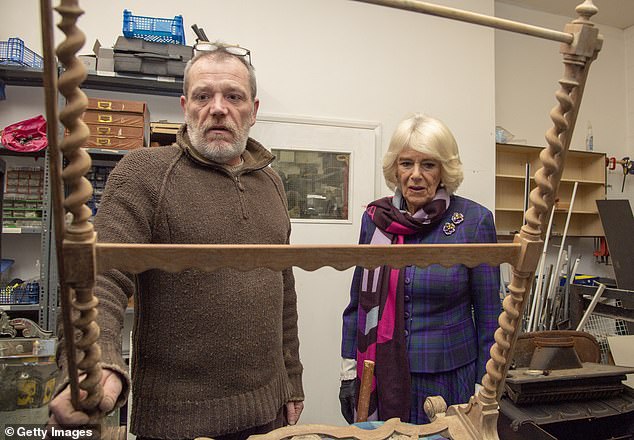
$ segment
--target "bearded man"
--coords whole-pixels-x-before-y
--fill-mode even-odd
[[[226,268],[210,273],[192,270],[174,274],[154,269],[137,275],[112,270],[97,278],[97,288],[104,394],[100,408],[106,412],[124,405],[131,385],[132,397],[131,432],[141,439],[191,439],[202,436],[225,440],[237,440],[297,422],[303,408],[302,367],[299,357],[296,297],[292,268],[277,273],[264,268],[246,272]],[[110,174],[95,222],[99,242],[180,244],[288,244],[291,230],[282,180],[270,166],[275,156],[248,135],[259,109],[255,77],[249,51],[238,46],[204,42],[196,45],[196,54],[186,66],[181,104],[185,119],[172,146],[137,149],[126,155]],[[88,415],[73,410],[66,379],[50,405],[52,424],[87,424]],[[134,296],[133,360],[130,379],[121,352],[121,329],[129,297]],[[65,368],[64,354],[59,350],[60,367]]]

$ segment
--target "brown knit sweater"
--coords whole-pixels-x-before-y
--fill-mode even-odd
[[[176,439],[223,435],[266,423],[274,419],[282,406],[289,400],[303,400],[294,279],[291,268],[279,273],[264,268],[246,272],[225,268],[209,274],[191,269],[177,275],[154,269],[133,277],[114,270],[98,278],[96,291],[100,301],[101,344],[104,364],[120,371],[124,366],[121,354],[121,329],[128,296],[135,295],[132,378],[133,406],[130,431],[141,437]],[[281,178],[268,166],[274,157],[256,141],[249,139],[242,168],[234,174],[229,168],[200,158],[192,151],[183,125],[174,146],[134,150],[124,157],[110,174],[95,223],[99,242],[243,244],[283,244],[289,242],[290,225]]]

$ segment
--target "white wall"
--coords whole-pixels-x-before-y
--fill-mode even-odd
[[[562,57],[559,51],[559,43],[495,30],[496,98],[496,122],[515,134],[517,139],[525,139],[529,145],[545,145],[544,134],[552,124],[548,113],[557,103],[554,94],[559,87],[558,81],[563,75]],[[617,156],[626,153],[626,103],[624,97],[626,75],[624,31],[603,25],[597,25],[604,38],[603,46],[597,59],[591,67],[572,143],[570,148],[584,150],[587,122],[591,120],[594,136],[594,150]],[[498,2],[494,6],[497,16],[562,31],[569,18],[530,10]]]
[[[626,106],[627,122],[626,137],[627,153],[630,157],[634,156],[634,26],[625,30],[624,34],[625,42],[626,78]],[[634,191],[633,186],[630,182],[629,188],[630,200],[634,199]]]
[[[183,14],[189,45],[194,41],[191,23],[204,28],[209,38],[238,43],[250,49],[258,77],[261,112],[268,113],[380,122],[383,127],[385,149],[394,128],[402,118],[415,111],[427,112],[444,120],[453,129],[461,147],[467,174],[461,193],[475,198],[490,208],[494,207],[494,194],[486,189],[493,186],[493,133],[494,121],[493,30],[408,12],[343,0],[295,0],[237,1],[233,2],[200,0],[183,2],[143,2],[127,0],[117,0],[106,2],[83,2],[86,14],[80,18],[80,26],[86,34],[87,44],[83,53],[89,53],[95,38],[105,46],[112,46],[121,32],[123,9],[128,8],[135,14],[164,17]],[[30,47],[41,53],[38,26],[23,26],[23,16],[39,17],[36,1],[3,0],[0,37],[21,36]],[[446,0],[439,3],[486,13],[493,13],[493,0]],[[167,110],[151,104],[152,120],[167,116],[180,117],[180,109]],[[380,178],[379,194],[387,191]],[[166,102],[170,109],[176,107],[176,100]],[[55,38],[62,38],[58,30]]]

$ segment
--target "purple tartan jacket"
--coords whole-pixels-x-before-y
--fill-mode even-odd
[[[450,371],[476,360],[476,376],[479,383],[485,372],[485,366],[490,356],[489,351],[494,341],[493,335],[498,325],[497,320],[502,307],[499,293],[500,277],[498,266],[481,265],[472,269],[462,265],[445,268],[439,265],[433,265],[426,268],[408,266],[405,270],[405,305],[404,318],[410,373],[434,373]],[[470,200],[453,195],[448,209],[433,231],[405,237],[405,244],[441,244],[486,243],[496,242],[496,233],[492,213],[484,207]],[[363,269],[357,267],[354,273],[350,294],[350,302],[343,313],[342,358],[356,359],[357,306]],[[362,219],[359,244],[369,244],[376,226],[365,212]],[[442,230],[455,212],[464,214],[464,221],[456,226],[454,234],[446,235]]]

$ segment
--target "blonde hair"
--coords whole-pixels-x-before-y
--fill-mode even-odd
[[[412,149],[430,156],[441,163],[441,183],[450,195],[454,193],[463,181],[462,164],[460,160],[458,147],[455,138],[447,126],[441,121],[435,118],[418,113],[402,121],[397,127],[391,138],[388,150],[384,156],[382,165],[384,178],[388,187],[393,191],[398,185],[396,174],[398,157],[404,149]]]

